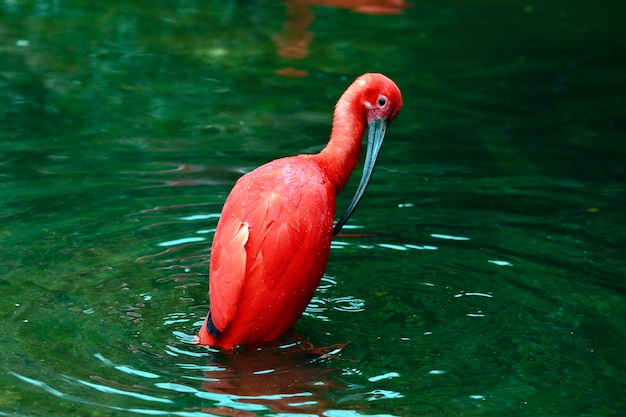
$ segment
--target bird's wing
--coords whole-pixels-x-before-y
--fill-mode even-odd
[[[247,223],[235,217],[229,217],[220,222],[220,227],[213,242],[211,254],[210,280],[209,289],[211,296],[211,319],[214,325],[219,331],[223,331],[236,313],[237,306],[244,283],[247,258],[247,253],[245,247],[249,237],[249,228]]]
[[[311,223],[306,221],[298,209],[300,204],[297,193],[287,198],[276,192],[270,192],[264,196],[250,213],[250,220],[254,222],[255,229],[249,240],[247,250],[251,258],[248,263],[248,273],[257,275],[261,278],[264,285],[264,289],[269,290],[276,288],[288,267],[297,257],[304,242],[311,240],[316,240],[316,236],[311,236]]]
[[[318,187],[306,181],[298,183],[290,182],[287,187],[289,191],[268,187],[264,188],[258,179],[262,171],[241,178],[231,192],[224,207],[212,247],[210,273],[211,317],[218,330],[223,331],[229,322],[235,317],[244,289],[253,290],[256,295],[261,296],[263,292],[271,291],[280,283],[286,269],[294,262],[308,262],[300,258],[311,254],[303,254],[302,248],[311,246],[322,247],[330,244],[334,208],[328,204],[328,191],[320,183]],[[320,277],[326,262],[327,253],[319,272]],[[307,187],[306,193],[300,192],[299,187]],[[305,270],[303,274],[311,273]]]

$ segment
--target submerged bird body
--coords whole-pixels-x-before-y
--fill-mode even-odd
[[[368,124],[370,133],[363,178],[352,204],[335,227],[335,234],[354,210],[367,186],[387,125],[397,114],[402,104],[400,91],[392,81],[380,74],[365,74],[357,79],[340,98],[335,109],[331,138],[327,146],[318,154],[293,156],[272,161],[246,174],[239,179],[225,202],[212,245],[209,273],[210,310],[198,335],[198,343],[228,349],[247,344],[256,344],[274,340],[286,332],[303,313],[321,279],[329,256],[336,206],[336,197],[348,180],[358,161],[362,137]]]

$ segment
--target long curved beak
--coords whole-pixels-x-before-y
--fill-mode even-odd
[[[368,127],[368,141],[367,150],[364,163],[363,173],[356,192],[351,203],[334,227],[333,231],[333,235],[337,234],[348,220],[360,202],[366,190],[372,176],[378,155],[384,139],[388,123],[386,119],[380,118],[372,120]]]

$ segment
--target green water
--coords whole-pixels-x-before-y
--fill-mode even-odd
[[[182,2],[7,1],[0,3],[0,392],[0,416],[227,415],[422,416],[626,416],[626,260],[626,146],[626,40],[622,26],[626,12],[623,2],[414,2],[397,14],[369,15],[337,7],[310,6],[303,11],[279,2]],[[210,243],[221,207],[234,181],[243,173],[275,157],[319,150],[327,140],[333,104],[352,79],[365,71],[380,71],[394,79],[404,93],[404,109],[389,129],[373,181],[346,231],[365,235],[336,238],[325,277],[310,307],[282,346],[230,355],[190,344],[208,309],[207,276]],[[357,182],[352,181],[339,203],[346,207]],[[321,357],[303,350],[308,346],[329,347]],[[297,51],[286,55],[285,42]]]

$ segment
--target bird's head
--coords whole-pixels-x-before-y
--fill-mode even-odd
[[[333,234],[337,234],[342,227],[347,221],[359,203],[370,181],[382,143],[384,139],[387,127],[396,117],[402,106],[402,95],[396,84],[386,76],[376,73],[367,73],[357,78],[347,92],[354,92],[355,97],[359,97],[360,101],[364,107],[368,130],[368,141],[362,177],[352,201],[347,209],[335,225]]]
[[[394,120],[402,107],[402,96],[400,91],[396,84],[390,79],[382,74],[372,73],[367,73],[358,78],[354,83],[361,83],[365,88],[363,92],[363,104],[366,110],[367,124],[370,125],[377,119],[385,119],[387,126]]]

